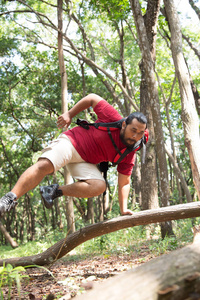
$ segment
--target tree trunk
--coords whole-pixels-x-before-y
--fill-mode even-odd
[[[170,137],[172,153],[173,153],[173,157],[172,158],[174,162],[173,165],[176,165],[177,163],[176,151],[175,146],[174,137],[173,133],[172,128],[170,117],[170,112],[169,108],[171,101],[172,96],[174,87],[176,82],[176,77],[175,77],[171,88],[170,95],[168,99],[166,99],[165,94],[162,87],[158,74],[156,72],[158,82],[161,92],[162,93],[165,105],[166,114],[168,126],[169,133]],[[177,187],[179,194],[180,203],[182,203],[182,192],[180,184],[177,176],[175,177],[176,181]],[[173,174],[170,175],[171,181],[173,184]],[[174,185],[170,187],[172,192],[175,187],[175,185]],[[171,160],[170,161],[171,163]]]
[[[149,209],[153,209],[159,207],[158,198],[157,176],[156,167],[155,139],[154,127],[151,109],[150,101],[148,95],[147,87],[143,67],[141,63],[140,68],[142,75],[140,89],[141,111],[146,115],[148,122],[149,135],[149,139],[146,147],[146,151],[145,164],[141,164],[141,188],[142,204],[141,208],[144,210]],[[148,186],[147,184],[148,181]]]
[[[132,181],[131,179],[133,193],[132,198],[132,204],[134,207],[137,202],[141,208],[142,204],[141,187],[141,173],[140,166],[138,164],[138,159],[136,156],[135,166],[134,164],[132,175],[131,174]]]
[[[179,19],[173,0],[168,1],[164,0],[166,12],[170,27],[171,35],[171,46],[172,54],[179,85],[181,97],[182,109],[182,113],[181,115],[184,128],[185,144],[187,148],[190,159],[192,170],[194,182],[197,192],[199,200],[200,198],[200,158],[199,153],[200,149],[199,128],[199,121],[197,111],[196,111],[194,98],[191,87],[188,69],[186,65],[182,51],[182,37]]]
[[[93,202],[93,198],[88,198],[87,203],[87,220],[91,220],[92,225],[93,224],[95,223],[94,216],[94,209]]]
[[[75,232],[75,221],[74,214],[73,201],[73,197],[66,196],[65,199],[66,216],[67,220],[67,228],[69,233],[71,233]],[[66,166],[64,168],[64,172],[65,184],[69,184],[70,182],[71,177],[69,172]]]
[[[189,189],[183,175],[182,174],[174,158],[169,152],[166,148],[166,152],[170,160],[173,165],[175,173],[178,179],[180,179],[182,187],[184,191],[186,196],[187,202],[192,202],[192,197],[190,193]]]
[[[68,109],[68,100],[67,79],[67,75],[64,61],[63,46],[63,1],[61,0],[57,0],[57,4],[58,8],[57,12],[58,14],[58,50],[59,64],[61,76],[61,88],[62,108],[62,113],[66,112]],[[75,231],[74,214],[73,205],[73,201],[72,197],[65,197],[67,214],[67,218],[68,230],[70,233]],[[69,184],[70,177],[69,173],[66,167],[64,167],[64,178],[65,184]]]
[[[153,120],[151,108],[151,102],[149,98],[148,88],[147,83],[146,76],[144,68],[144,61],[140,65],[141,74],[140,95],[140,107],[142,112],[146,115],[148,122],[148,128],[150,133],[148,142],[146,155],[145,164],[142,164],[141,171],[141,175],[142,179],[141,183],[142,203],[142,210],[150,209],[159,208],[158,197],[157,177],[156,166],[155,139],[155,136]],[[157,23],[158,17],[160,4],[160,0],[149,0],[146,13],[144,17],[144,22],[146,30],[149,46],[151,52],[153,63],[155,66],[156,52]],[[148,181],[148,185],[146,184]]]
[[[102,194],[97,197],[98,201],[98,216],[99,222],[103,221],[104,220],[104,216],[103,201],[103,194]]]
[[[94,289],[74,298],[74,300],[102,300],[100,299],[109,300],[122,299],[137,300],[135,299],[144,300],[181,300],[185,299],[189,300],[196,299],[200,299],[200,242],[199,231],[194,238],[193,244],[178,250],[174,251],[167,255],[163,255],[144,264],[107,280],[103,283],[94,285]]]
[[[110,209],[109,203],[110,201],[109,193],[109,189],[110,188],[106,187],[106,190],[103,194],[103,206],[104,216],[106,216]]]
[[[4,260],[0,260],[0,265],[3,265],[4,261],[7,265],[9,263],[15,266],[40,265],[48,265],[54,263],[58,259],[62,257],[68,253],[76,247],[86,241],[105,234],[120,230],[125,228],[132,227],[140,225],[144,225],[169,221],[174,220],[190,218],[199,217],[200,215],[200,202],[193,202],[190,203],[179,205],[165,207],[152,210],[148,210],[139,212],[131,216],[123,216],[112,219],[91,225],[81,229],[67,236],[42,253],[35,255],[26,257],[16,258],[12,258]]]
[[[17,248],[18,246],[17,242],[13,240],[13,239],[7,231],[1,222],[0,220],[0,230],[5,237],[8,242],[9,242],[12,247],[13,248]]]
[[[194,83],[191,77],[191,74],[190,76],[190,81],[193,94],[195,102],[196,109],[199,116],[200,116],[200,95],[195,84]]]
[[[197,2],[193,0],[189,0],[189,2],[192,8],[193,8],[197,15],[200,21],[200,10],[198,6],[194,4]]]
[[[168,174],[167,163],[164,144],[164,140],[162,126],[159,98],[158,93],[156,80],[154,70],[154,66],[147,36],[143,18],[141,12],[140,5],[138,0],[130,0],[131,7],[133,13],[139,40],[139,45],[141,50],[147,86],[148,94],[150,100],[151,108],[153,119],[155,135],[156,145],[156,149],[158,160],[159,167],[160,185],[161,188],[160,193],[161,203],[163,207],[169,205],[170,193],[168,178]],[[162,224],[162,236],[168,235],[172,234],[172,227],[170,223],[165,223],[167,224]]]

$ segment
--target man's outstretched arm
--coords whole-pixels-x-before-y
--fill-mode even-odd
[[[128,198],[130,190],[130,184],[131,176],[124,175],[120,173],[118,173],[118,194],[120,209],[122,215],[132,215],[135,213],[127,208],[128,202]]]
[[[68,112],[66,112],[58,117],[58,119],[57,124],[58,128],[62,128],[66,127],[66,128],[71,124],[72,118],[82,111],[90,107],[94,108],[97,104],[97,103],[103,99],[103,98],[95,94],[89,94],[74,105],[73,109],[72,107]]]

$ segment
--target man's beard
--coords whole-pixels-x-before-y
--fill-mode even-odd
[[[126,145],[127,148],[133,148],[134,144],[135,146],[136,141],[131,139],[125,139],[124,136],[124,132],[120,132],[120,136],[121,142],[125,145]],[[130,143],[127,142],[130,141]]]

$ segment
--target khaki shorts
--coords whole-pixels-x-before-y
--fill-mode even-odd
[[[46,158],[51,161],[54,167],[54,172],[58,171],[58,170],[66,165],[71,175],[74,179],[81,180],[93,179],[104,180],[102,175],[98,168],[95,164],[88,163],[84,161],[74,147],[69,138],[69,137],[62,133],[58,138],[52,141],[47,147],[42,150],[42,154],[39,158]]]

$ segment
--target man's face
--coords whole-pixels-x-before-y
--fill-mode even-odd
[[[120,138],[123,144],[124,144],[128,147],[133,147],[135,143],[143,137],[146,128],[146,124],[140,123],[135,117],[130,124],[126,125],[126,124],[125,120],[122,124],[122,127],[120,133]]]

